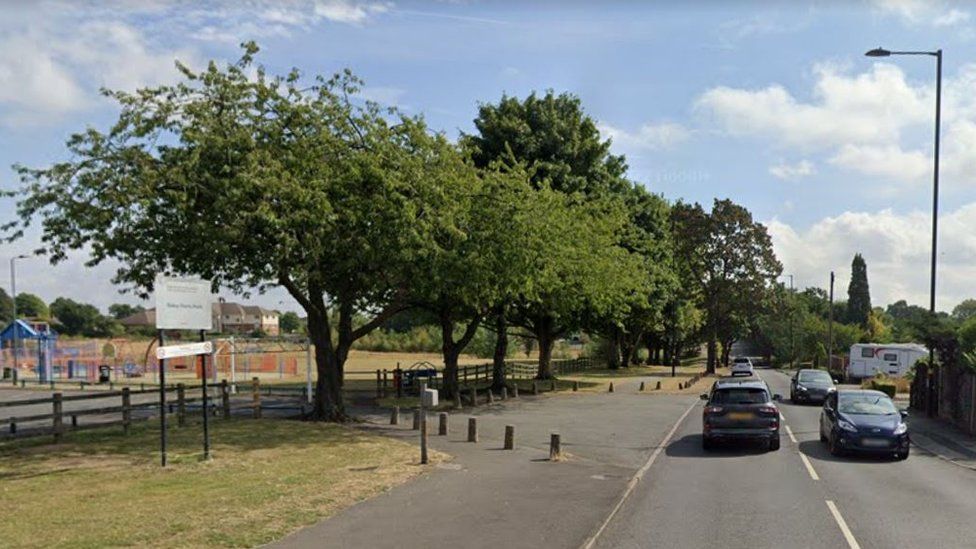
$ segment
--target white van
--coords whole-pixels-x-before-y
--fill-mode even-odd
[[[905,375],[916,361],[928,355],[928,351],[924,346],[912,343],[904,344],[885,344],[859,343],[851,346],[849,363],[847,371],[848,377],[857,379],[871,377],[879,373],[897,377]]]

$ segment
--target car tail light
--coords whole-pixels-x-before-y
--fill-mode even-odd
[[[775,407],[764,406],[759,408],[759,412],[762,413],[766,414],[770,414],[778,416],[778,411]]]
[[[704,409],[705,414],[717,414],[722,412],[723,408],[720,406],[708,406]]]

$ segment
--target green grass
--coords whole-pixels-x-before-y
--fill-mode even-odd
[[[0,545],[7,547],[65,547],[90,548],[113,546],[198,547],[248,547],[263,544],[326,517],[351,504],[374,495],[422,472],[415,447],[395,440],[336,425],[276,420],[220,420],[212,422],[213,461],[203,463],[200,425],[170,430],[170,465],[165,470],[158,465],[158,428],[142,423],[127,437],[117,432],[101,431],[69,433],[59,446],[37,438],[0,444],[0,506],[8,515],[0,524]],[[432,462],[444,458],[441,454],[432,454]]]

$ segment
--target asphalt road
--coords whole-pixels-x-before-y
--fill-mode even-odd
[[[805,548],[976,547],[976,537],[967,529],[976,516],[976,472],[954,466],[914,448],[908,460],[902,462],[881,458],[834,458],[818,440],[819,406],[792,405],[788,400],[780,404],[784,427],[781,450],[772,452],[744,445],[706,453],[700,448],[701,411],[699,406],[680,423],[664,449],[592,543],[594,547],[722,547],[726,548],[789,547]],[[789,378],[781,373],[767,370],[758,372],[774,391],[788,399]]]

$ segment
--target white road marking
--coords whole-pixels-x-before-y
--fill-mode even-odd
[[[591,549],[627,499],[644,475],[653,464],[662,450],[666,447],[676,431],[691,411],[697,407],[699,403],[695,402],[680,417],[644,464],[633,476],[629,482],[625,490],[617,503],[595,533],[582,544],[581,549]]]
[[[799,455],[807,470],[812,480],[817,481],[821,480],[819,476],[813,467],[806,455],[801,452],[800,451]]]
[[[798,442],[791,429],[788,425],[784,426],[791,441],[795,444],[799,443]]]
[[[826,504],[839,527],[848,544],[851,549],[860,549],[860,547],[839,511],[833,501],[829,500],[826,500]]]
[[[780,414],[780,420],[785,422],[786,420],[785,416],[781,413]]]

